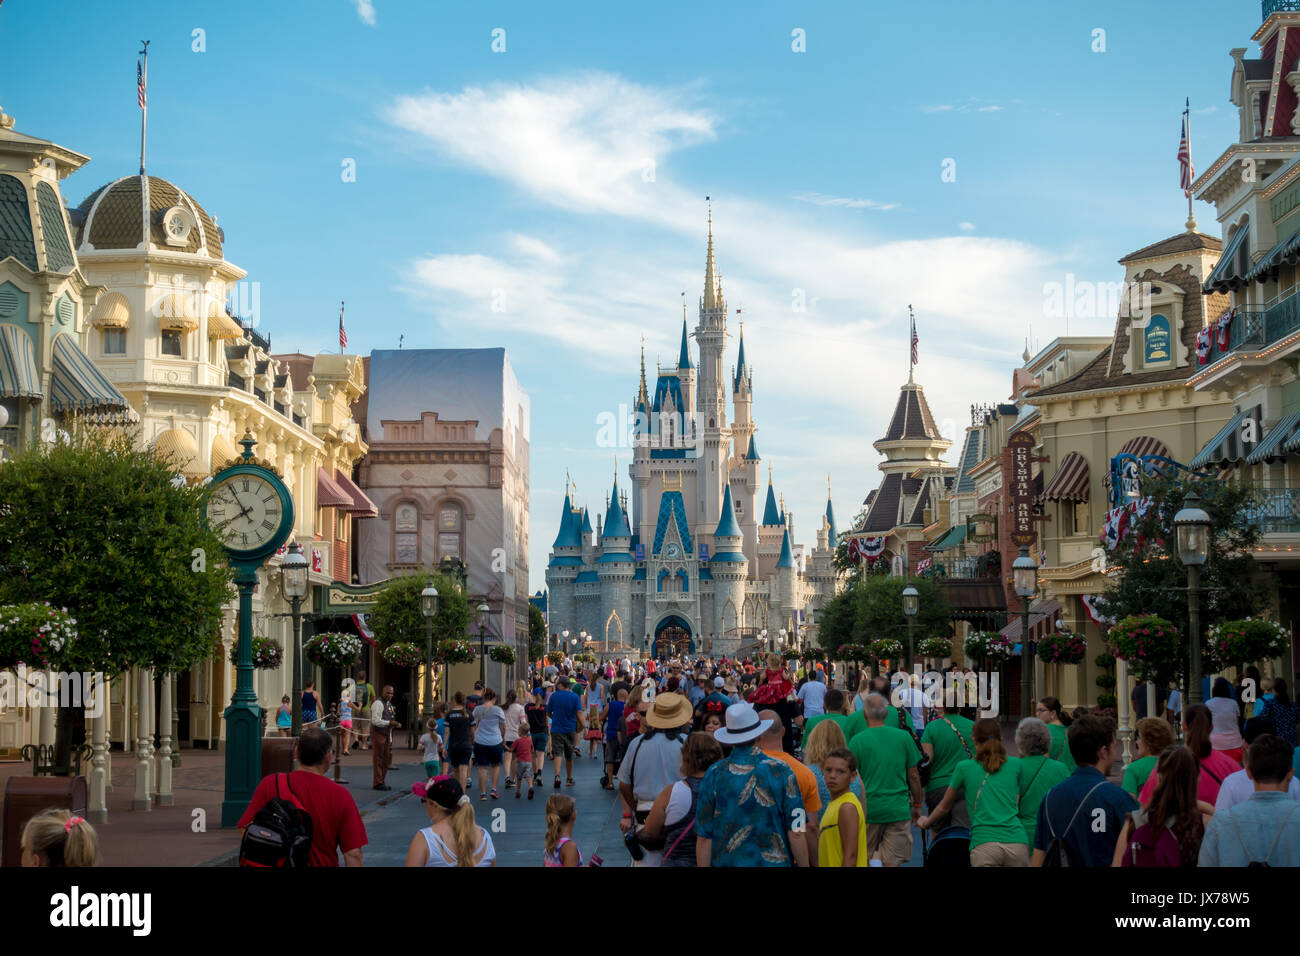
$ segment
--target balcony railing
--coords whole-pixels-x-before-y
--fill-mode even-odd
[[[1272,14],[1277,12],[1294,11],[1300,10],[1300,0],[1262,0],[1262,17],[1265,22]]]
[[[1245,516],[1249,521],[1259,523],[1263,534],[1300,533],[1300,484],[1293,485],[1270,485],[1259,489],[1256,503],[1245,510]]]
[[[1241,348],[1262,348],[1300,330],[1300,289],[1296,289],[1266,310],[1238,312],[1230,327],[1228,349],[1219,349],[1217,331],[1213,331],[1213,344],[1209,358],[1211,364]],[[1300,0],[1295,1],[1300,7]]]

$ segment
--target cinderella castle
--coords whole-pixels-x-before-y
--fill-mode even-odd
[[[835,595],[840,580],[832,565],[837,538],[830,493],[811,556],[794,539],[794,520],[773,488],[770,467],[762,513],[758,509],[761,474],[752,412],[753,376],[745,357],[742,324],[735,364],[729,376],[724,372],[728,313],[715,263],[710,211],[704,286],[693,336],[699,355],[693,365],[684,306],[680,354],[675,367],[659,368],[653,392],[647,386],[643,346],[639,387],[635,398],[634,455],[629,471],[630,486],[620,486],[616,472],[603,515],[592,516],[566,494],[546,574],[550,595],[550,632],[586,633],[598,649],[656,653],[747,654],[771,646],[784,628],[787,647],[815,641],[818,611]]]

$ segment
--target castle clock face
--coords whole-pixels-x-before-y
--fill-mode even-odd
[[[665,549],[666,555],[671,558],[676,558],[679,554],[679,547],[675,544],[669,544]]]
[[[264,547],[274,538],[282,522],[281,498],[275,486],[265,478],[255,474],[237,474],[221,481],[209,500],[207,511],[208,521],[228,549],[238,552],[254,552]]]

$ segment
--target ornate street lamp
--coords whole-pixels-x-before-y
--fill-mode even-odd
[[[292,722],[291,737],[298,738],[302,728],[302,695],[303,691],[301,623],[301,602],[308,592],[308,562],[299,543],[293,541],[280,565],[281,587],[284,594],[290,599],[293,634],[293,656],[292,673],[293,685]]]
[[[901,593],[902,611],[905,617],[907,626],[907,657],[904,669],[910,674],[913,666],[914,650],[913,631],[914,621],[919,612],[919,593],[913,584],[908,583]]]
[[[486,686],[485,677],[485,637],[489,607],[486,603],[480,603],[477,608],[479,616],[480,646],[480,674],[479,681]]]
[[[432,581],[421,591],[421,612],[425,620],[426,644],[423,717],[426,724],[433,719],[432,686],[433,654],[433,621],[438,609],[439,594]]]
[[[1211,519],[1207,512],[1200,507],[1200,498],[1193,490],[1185,497],[1184,506],[1174,517],[1179,556],[1187,571],[1190,650],[1190,665],[1188,699],[1190,704],[1203,703],[1201,676],[1202,672],[1199,601],[1201,568],[1208,560]]]
[[[1022,709],[1025,717],[1033,716],[1034,712],[1031,706],[1032,694],[1032,682],[1030,647],[1030,601],[1037,590],[1037,565],[1031,557],[1027,546],[1021,546],[1017,557],[1012,564],[1013,586],[1016,593],[1022,600],[1022,643],[1021,660],[1022,674],[1021,685]]]

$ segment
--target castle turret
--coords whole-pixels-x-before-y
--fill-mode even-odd
[[[562,509],[560,524],[545,575],[550,594],[552,626],[558,631],[567,628],[573,630],[576,623],[576,607],[574,599],[574,583],[583,567],[581,527],[572,508],[570,498],[566,491]]]
[[[739,650],[741,630],[748,625],[744,618],[745,583],[748,576],[748,561],[743,552],[743,533],[735,513],[729,481],[724,486],[722,512],[714,534],[715,552],[708,563],[714,584],[714,653],[731,654]]]
[[[630,640],[631,630],[631,589],[635,566],[630,550],[632,533],[627,520],[624,505],[620,499],[616,476],[603,526],[601,542],[601,555],[597,561],[597,572],[601,587],[601,626],[594,632],[597,638],[613,645]]]

